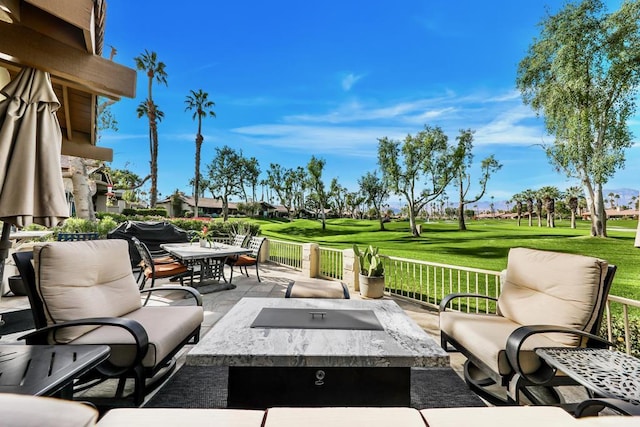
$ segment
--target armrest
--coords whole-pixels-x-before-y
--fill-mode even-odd
[[[611,409],[623,415],[638,416],[640,415],[640,406],[635,405],[619,399],[607,398],[592,398],[579,403],[574,414],[576,418],[591,416],[596,416],[602,409],[607,408]]]
[[[124,329],[132,335],[136,344],[136,356],[134,361],[134,365],[140,363],[148,351],[149,339],[146,331],[140,323],[134,320],[125,318],[105,317],[99,318],[90,318],[82,319],[51,325],[37,330],[23,336],[19,337],[20,340],[25,339],[28,344],[48,344],[47,337],[50,332],[54,332],[59,329],[77,326],[87,326],[91,325],[120,327]]]
[[[509,363],[517,373],[527,380],[535,384],[543,384],[550,380],[555,375],[556,369],[548,367],[548,369],[543,370],[537,375],[525,375],[520,364],[519,354],[522,346],[529,337],[536,334],[558,333],[571,334],[589,338],[600,342],[610,347],[614,346],[614,344],[600,337],[584,331],[555,325],[529,325],[525,326],[521,326],[511,333],[507,340],[506,347],[506,353]]]
[[[497,298],[490,296],[478,294],[468,293],[453,293],[445,296],[441,301],[439,307],[439,312],[445,311],[451,301],[455,299],[462,298],[478,298],[487,300],[498,301]]]
[[[187,286],[160,286],[157,287],[140,290],[140,293],[149,293],[157,291],[182,291],[187,293],[193,296],[196,301],[197,306],[202,306],[203,304],[202,296],[195,288]]]

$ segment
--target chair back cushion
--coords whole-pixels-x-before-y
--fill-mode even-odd
[[[520,248],[512,248],[509,253],[505,281],[498,302],[499,314],[521,325],[551,325],[564,326],[589,332],[596,321],[605,298],[603,285],[608,265],[606,261],[594,257]],[[552,338],[562,344],[574,346],[580,344],[580,338],[569,335],[557,335]]]
[[[42,300],[48,325],[72,320],[95,317],[120,317],[141,307],[140,295],[130,264],[127,241],[117,239],[70,242],[55,242],[34,246],[34,261],[36,276],[37,290]],[[54,337],[54,342],[69,342],[97,327],[91,326],[61,329]]]

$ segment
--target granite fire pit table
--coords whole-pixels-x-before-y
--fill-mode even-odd
[[[228,407],[239,408],[265,408],[276,406],[410,406],[410,375],[412,367],[435,368],[449,367],[449,357],[434,339],[428,335],[392,300],[358,300],[242,298],[186,356],[186,366],[229,366]]]

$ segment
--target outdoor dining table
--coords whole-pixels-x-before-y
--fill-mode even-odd
[[[224,290],[234,289],[236,287],[231,282],[227,282],[224,272],[225,261],[228,257],[251,253],[250,249],[238,246],[234,246],[216,242],[211,243],[204,246],[197,242],[190,243],[173,243],[161,244],[160,247],[185,264],[192,267],[199,266],[199,272],[200,278],[198,283],[193,284],[198,286],[201,293],[206,293]],[[206,285],[212,285],[212,287],[207,286],[207,290],[202,288]],[[219,283],[221,278],[224,283]]]

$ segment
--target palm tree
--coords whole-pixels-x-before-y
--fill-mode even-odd
[[[573,186],[568,188],[565,192],[565,196],[571,213],[571,228],[574,229],[576,228],[576,216],[579,205],[579,200],[584,197],[584,193],[582,188],[577,186]]]
[[[551,228],[555,228],[555,200],[560,197],[560,193],[559,189],[553,186],[545,186],[540,189],[539,192],[540,197],[544,203],[545,208],[547,215],[546,225]]]
[[[523,202],[526,201],[525,195],[522,193],[518,193],[514,195],[513,194],[511,201],[516,204],[517,224],[519,227],[521,224],[521,218],[522,212]]]
[[[531,228],[532,224],[533,213],[534,201],[536,197],[535,193],[536,192],[530,189],[528,189],[522,192],[522,193],[524,200],[527,204],[527,208],[529,215],[529,219],[528,224]]]
[[[212,108],[216,105],[213,101],[208,100],[208,93],[203,91],[201,88],[196,92],[191,90],[185,101],[186,105],[185,111],[193,111],[192,120],[198,119],[198,128],[195,141],[196,146],[195,157],[195,174],[193,191],[195,208],[195,215],[198,216],[198,209],[200,182],[200,171],[199,173],[200,163],[201,147],[204,139],[201,133],[202,127],[202,119],[208,116],[216,118],[216,115]]]
[[[145,49],[144,53],[134,58],[137,70],[146,71],[148,79],[148,97],[144,102],[147,108],[143,110],[148,118],[149,122],[150,144],[150,173],[151,177],[150,200],[151,207],[154,208],[157,201],[157,174],[158,144],[157,123],[158,119],[157,106],[153,101],[152,94],[152,84],[154,80],[158,83],[167,85],[167,74],[165,71],[165,64],[157,60],[157,56],[156,52],[150,52]],[[138,107],[138,114],[140,114],[140,107]]]

